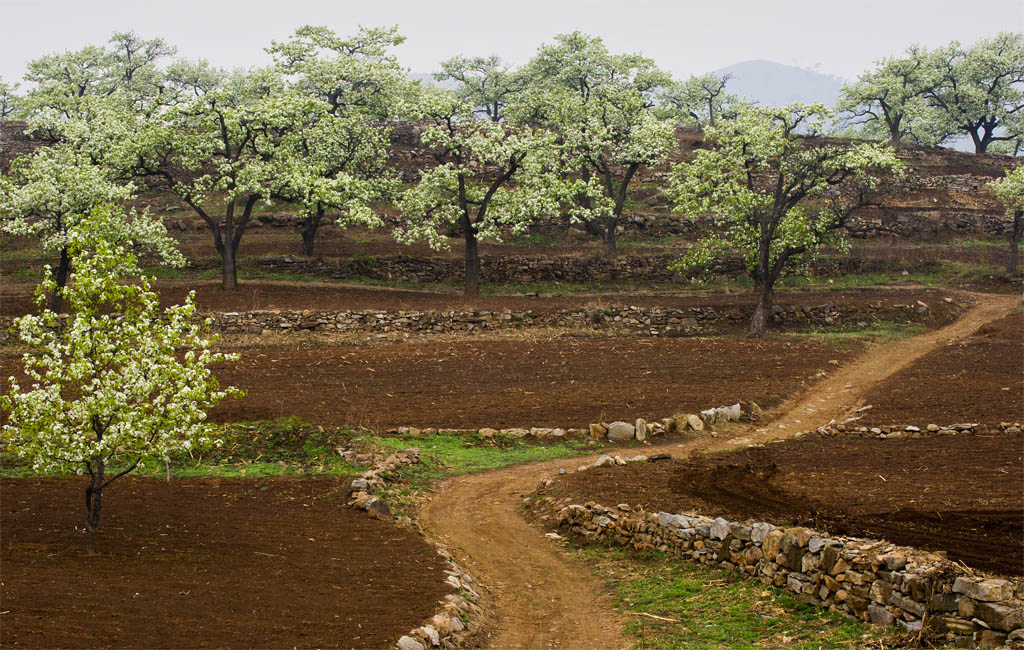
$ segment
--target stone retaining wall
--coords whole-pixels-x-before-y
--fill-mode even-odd
[[[621,255],[611,260],[600,257],[577,257],[565,256],[543,257],[481,255],[480,265],[482,281],[494,284],[533,283],[540,284],[556,282],[585,284],[597,282],[613,283],[620,282],[690,283],[690,276],[670,271],[667,267],[678,259],[678,253],[640,255]],[[393,255],[357,257],[333,260],[323,260],[289,256],[255,258],[248,261],[252,266],[277,272],[302,274],[335,279],[368,278],[372,280],[435,283],[461,283],[464,278],[464,261],[460,259]],[[913,270],[896,268],[893,260],[870,260],[860,257],[819,257],[810,262],[809,272],[816,277],[835,277],[858,272]],[[717,280],[737,279],[748,275],[740,259],[723,258],[715,263],[712,274]]]
[[[536,327],[556,327],[627,331],[655,335],[692,335],[741,325],[749,321],[753,305],[723,308],[705,307],[675,308],[616,306],[558,310],[547,312],[473,311],[286,311],[264,310],[210,314],[213,329],[227,333],[240,332],[256,334],[273,331],[370,332],[384,336],[388,334],[465,333]],[[930,308],[924,303],[871,307],[854,307],[827,302],[819,305],[785,306],[775,305],[772,319],[776,323],[823,326],[889,320],[928,323],[932,317]],[[6,318],[0,324],[9,327],[11,318]]]
[[[833,537],[802,527],[781,528],[766,522],[736,522],[699,515],[635,510],[623,503],[613,508],[591,503],[562,505],[547,497],[540,497],[538,510],[568,533],[590,540],[646,551],[658,550],[713,566],[728,569],[794,593],[804,602],[816,604],[867,622],[883,625],[899,625],[912,632],[926,626],[932,633],[961,644],[992,647],[1009,642],[1024,643],[1024,580],[986,575],[949,561],[942,555],[868,539]]]
[[[461,648],[481,631],[483,610],[476,602],[480,597],[472,577],[460,567],[451,554],[439,544],[431,542],[450,567],[445,572],[445,582],[460,592],[446,595],[438,612],[420,626],[400,638],[395,645],[399,650],[424,650],[431,647],[450,648]],[[399,468],[419,463],[420,451],[417,447],[398,451],[386,457],[377,457],[370,468],[351,483],[350,505],[365,510],[369,515],[380,519],[391,520],[392,514],[387,504],[373,493],[384,488],[395,479],[395,473]],[[351,462],[362,460],[360,452],[338,449],[339,455]],[[407,517],[399,517],[399,524],[409,526],[413,524]]]

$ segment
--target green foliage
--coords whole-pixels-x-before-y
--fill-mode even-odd
[[[736,108],[740,103],[739,97],[724,90],[732,76],[728,74],[720,76],[710,73],[699,77],[693,75],[686,81],[675,81],[665,88],[660,97],[661,105],[659,112],[673,119],[678,123],[703,129],[708,126],[715,126],[717,120],[735,117]]]
[[[474,107],[474,113],[484,113],[492,122],[501,122],[505,117],[505,109],[514,98],[526,88],[527,81],[524,75],[514,70],[497,56],[483,57],[472,57],[458,56],[441,63],[441,71],[433,74],[434,79],[438,81],[452,80],[459,83],[459,87],[455,90],[456,96]]]
[[[1007,216],[1012,216],[1016,212],[1024,210],[1024,164],[1008,172],[1004,177],[988,184],[989,189],[1000,201],[1005,206]]]
[[[794,105],[786,109],[742,108],[737,117],[706,131],[714,147],[697,151],[692,159],[672,167],[668,193],[677,208],[689,215],[711,214],[716,218],[716,231],[694,247],[672,268],[708,272],[715,257],[728,250],[741,250],[748,268],[759,282],[773,282],[787,265],[792,267],[827,246],[844,246],[837,233],[852,210],[867,201],[878,182],[878,175],[901,168],[892,150],[880,145],[864,144],[851,146],[827,144],[814,140],[832,114],[821,105]]]
[[[710,569],[691,562],[659,553],[638,553],[593,546],[575,548],[571,557],[590,567],[612,590],[617,608],[628,614],[627,630],[640,648],[661,649],[685,648],[689,649],[786,648],[797,650],[814,650],[848,648],[893,648],[902,646],[892,632],[863,623],[851,621],[821,608],[797,602],[789,592],[759,584],[733,573]]]
[[[569,218],[574,221],[589,221],[601,224],[610,249],[614,249],[615,229],[627,197],[628,187],[640,167],[657,165],[665,161],[675,141],[673,126],[653,110],[658,93],[670,84],[670,76],[657,68],[652,60],[635,54],[612,55],[601,39],[577,32],[555,36],[555,43],[542,45],[524,70],[529,86],[518,109],[528,119],[538,122],[558,135],[557,154],[562,172],[561,197]]]
[[[71,313],[66,321],[50,310],[16,319],[16,330],[21,343],[31,350],[22,357],[32,386],[24,389],[11,377],[9,394],[0,397],[0,402],[10,415],[1,432],[5,443],[16,456],[30,462],[35,471],[87,471],[103,483],[103,466],[114,464],[131,469],[176,452],[207,447],[217,443],[206,420],[206,411],[226,396],[240,393],[235,388],[220,389],[208,366],[234,357],[213,352],[204,332],[206,323],[196,322],[194,298],[160,313],[158,297],[151,289],[151,278],[140,277],[136,257],[127,249],[128,241],[107,236],[109,222],[117,216],[107,210],[98,210],[71,232],[69,246],[75,270],[65,294]],[[47,278],[36,294],[41,304],[44,293],[53,290],[55,281]]]
[[[442,152],[442,162],[421,170],[419,182],[404,192],[398,204],[404,218],[393,234],[398,241],[409,244],[424,239],[433,249],[447,249],[450,243],[444,234],[450,226],[458,224],[464,233],[468,230],[474,238],[500,240],[505,229],[518,236],[536,219],[558,211],[552,187],[556,180],[550,173],[549,153],[553,144],[552,136],[512,122],[499,123],[474,119],[471,106],[447,91],[429,89],[422,94],[418,108],[419,117],[428,125],[421,138],[425,145]]]
[[[923,144],[938,145],[947,135],[936,131],[935,124],[939,116],[926,97],[939,82],[938,72],[932,62],[932,55],[922,47],[915,45],[907,49],[905,58],[889,57],[876,63],[876,68],[861,75],[856,82],[844,86],[837,109],[845,113],[853,124],[862,125],[865,129],[860,135],[868,137],[876,136],[896,144],[904,139]]]
[[[940,132],[965,134],[971,137],[978,153],[985,152],[989,144],[996,142],[1016,142],[1018,149],[1024,133],[1024,34],[1002,32],[993,37],[982,39],[966,50],[956,41],[933,52],[932,64],[938,79],[933,89],[928,92],[928,100],[940,114],[936,129]]]

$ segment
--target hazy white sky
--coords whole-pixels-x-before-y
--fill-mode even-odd
[[[527,61],[541,42],[550,41],[554,34],[578,29],[602,37],[613,51],[643,52],[680,78],[752,59],[765,59],[853,79],[878,58],[898,53],[913,41],[932,47],[954,39],[967,43],[1002,30],[1024,32],[1024,0],[986,0],[982,3],[959,0],[857,0],[840,3],[827,0],[616,0],[507,0],[499,3],[480,0],[171,0],[0,0],[0,77],[7,81],[20,81],[27,61],[46,53],[106,42],[113,31],[134,30],[144,37],[160,36],[179,48],[179,56],[202,58],[226,67],[258,65],[269,61],[262,49],[273,39],[282,40],[302,24],[325,24],[341,34],[350,34],[359,26],[397,25],[408,39],[399,49],[399,58],[412,72],[432,72],[440,61],[457,54],[476,55],[498,54],[515,64]]]

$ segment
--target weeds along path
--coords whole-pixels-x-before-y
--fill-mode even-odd
[[[494,649],[521,648],[623,648],[631,644],[623,635],[624,623],[605,596],[600,582],[585,566],[569,563],[560,548],[522,518],[521,499],[548,476],[592,460],[576,457],[456,477],[441,484],[419,511],[420,522],[434,538],[448,545],[464,567],[489,589],[493,606],[490,636],[483,645]],[[702,438],[684,443],[672,442],[644,448],[642,452],[684,455],[691,451],[724,449],[744,443],[785,437],[839,418],[857,406],[860,394],[930,351],[974,333],[981,325],[1005,316],[1017,302],[1016,296],[975,295],[976,304],[956,322],[938,330],[879,346],[768,414],[773,420],[765,427],[750,427],[739,432],[739,437]]]

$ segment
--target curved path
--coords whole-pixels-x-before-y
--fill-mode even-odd
[[[610,605],[600,583],[585,566],[568,563],[562,550],[525,521],[521,514],[521,498],[562,467],[569,468],[592,460],[582,457],[518,466],[454,478],[442,483],[419,511],[419,520],[435,539],[446,544],[466,569],[490,590],[495,619],[485,646],[493,648],[623,648],[631,644],[623,635],[624,623]],[[982,325],[1006,315],[1018,301],[1016,296],[975,295],[976,304],[957,321],[941,329],[876,347],[772,412],[773,420],[765,427],[748,429],[738,437],[664,443],[645,448],[644,452],[685,454],[693,450],[711,450],[784,437],[840,418],[858,406],[859,395],[928,352],[974,333]]]

